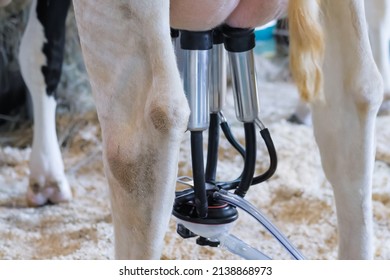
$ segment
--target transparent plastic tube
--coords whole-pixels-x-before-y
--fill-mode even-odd
[[[258,250],[250,246],[239,239],[235,236],[230,234],[224,234],[220,236],[219,235],[218,239],[220,242],[220,247],[225,248],[232,253],[241,257],[244,259],[249,260],[270,260],[270,258],[269,257]]]
[[[245,211],[253,217],[265,227],[279,242],[296,260],[303,260],[304,258],[303,256],[289,241],[268,219],[268,218],[252,205],[250,203],[239,196],[228,192],[229,191],[221,190],[217,192],[214,192],[213,196],[217,200],[223,201],[240,208]]]
[[[233,225],[233,223],[214,225],[202,224],[194,223],[182,220],[177,217],[177,223],[182,225],[193,233],[213,241],[220,241],[220,247],[226,249],[232,253],[239,256],[244,259],[251,260],[270,260],[270,258],[258,250],[250,246],[244,242],[233,235],[229,234],[229,232]]]

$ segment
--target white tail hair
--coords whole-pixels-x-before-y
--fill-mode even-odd
[[[298,88],[302,99],[309,102],[321,97],[323,81],[322,67],[324,52],[324,36],[320,21],[320,0],[289,0],[288,14],[290,39],[290,66],[293,78]]]

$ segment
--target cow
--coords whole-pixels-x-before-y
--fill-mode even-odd
[[[334,190],[339,232],[339,259],[373,259],[373,234],[371,192],[375,145],[374,138],[375,118],[383,97],[383,83],[370,47],[363,0],[332,1],[328,0],[223,0],[207,1],[176,0],[146,1],[129,0],[107,1],[103,0],[89,1],[73,0],[75,14],[84,58],[92,89],[102,133],[104,167],[109,186],[115,239],[115,253],[117,259],[155,259],[160,257],[164,236],[172,210],[180,143],[187,126],[190,113],[180,78],[170,34],[171,27],[181,30],[200,31],[208,30],[223,24],[236,28],[253,28],[288,13],[291,38],[291,62],[294,78],[303,99],[311,103],[314,133],[320,152],[324,171]],[[54,93],[60,71],[59,64],[63,47],[64,14],[55,12],[66,10],[70,0],[62,1],[33,0],[28,26],[22,41],[20,55],[22,72],[33,99],[35,127],[30,167],[31,172],[27,198],[31,205],[42,205],[48,202],[58,203],[71,200],[71,191],[64,175],[62,159],[56,141],[54,122],[55,102]],[[9,0],[1,0],[0,5],[8,4]]]
[[[390,3],[386,0],[367,0],[364,1],[366,13],[366,18],[368,26],[371,47],[375,61],[383,79],[384,99],[379,110],[379,114],[387,114],[390,110],[390,65],[389,48],[390,34],[389,30],[390,22]],[[295,111],[291,119],[298,123],[308,125],[312,125],[311,118],[311,112],[309,104],[303,100],[299,100]]]

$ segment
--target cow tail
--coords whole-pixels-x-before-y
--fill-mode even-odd
[[[322,68],[324,53],[324,37],[320,19],[321,14],[320,5],[321,0],[289,0],[288,15],[290,39],[290,66],[293,78],[298,88],[302,99],[309,102],[322,96],[323,79]]]

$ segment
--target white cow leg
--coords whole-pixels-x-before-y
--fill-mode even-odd
[[[386,99],[390,99],[390,69],[389,46],[389,30],[390,24],[388,25],[383,25],[375,27],[370,27],[369,32],[370,30],[370,35],[371,45],[375,61],[376,61],[379,70],[383,78],[384,84],[384,91]]]
[[[27,85],[32,98],[34,118],[34,132],[31,156],[30,157],[30,170],[29,187],[27,193],[27,197],[29,204],[36,206],[44,204],[48,202],[56,203],[70,200],[72,196],[70,188],[64,172],[64,167],[57,139],[55,121],[55,116],[56,102],[52,92],[47,89],[54,90],[59,80],[60,70],[56,69],[62,65],[62,58],[59,66],[52,63],[58,63],[57,57],[54,57],[50,51],[56,52],[55,55],[59,55],[57,52],[62,50],[46,50],[46,55],[43,50],[44,45],[48,40],[45,34],[43,25],[37,16],[37,4],[39,1],[34,0],[32,4],[27,27],[22,39],[19,58],[23,77]],[[48,75],[51,75],[50,81],[55,83],[49,86],[48,81]],[[50,72],[54,71],[59,71],[59,73],[54,73],[54,79]],[[50,58],[46,56],[50,52]]]
[[[99,0],[95,1],[74,1],[76,16],[82,48],[94,96],[102,132],[104,152],[103,156],[106,174],[110,189],[111,204],[115,236],[116,259],[153,259],[160,258],[164,237],[172,211],[180,143],[186,129],[189,112],[176,64],[170,37],[169,14],[169,1],[114,1]]]
[[[382,76],[384,84],[384,101],[380,109],[380,113],[390,113],[390,57],[389,53],[390,27],[390,2],[387,0],[365,0],[366,14],[367,21],[369,29],[369,33],[371,45],[375,61]]]
[[[379,25],[375,26],[369,26],[370,37],[373,54],[379,70],[382,76],[384,88],[384,99],[379,111],[379,114],[390,114],[390,61],[389,48],[390,30],[389,32],[390,24],[390,3],[386,3],[387,9],[384,16],[386,17]]]
[[[381,102],[383,89],[381,79],[370,50],[368,36],[365,24],[363,0],[330,1],[326,0],[324,4],[326,45],[324,72],[325,85],[324,86],[325,100],[316,102],[313,106],[313,123],[315,135],[321,154],[322,164],[326,175],[334,190],[338,222],[339,238],[339,259],[373,259],[373,230],[371,192],[375,149],[374,136],[376,115]]]

